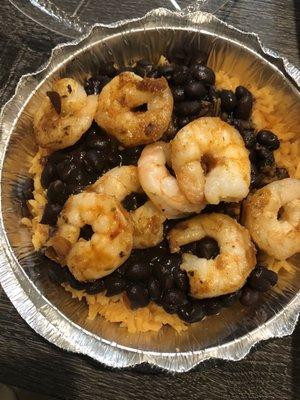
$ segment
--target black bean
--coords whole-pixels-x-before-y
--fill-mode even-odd
[[[216,257],[219,253],[220,250],[217,241],[210,237],[204,237],[204,238],[198,241],[197,244],[197,251],[196,255],[200,258],[212,259]]]
[[[257,139],[258,143],[264,146],[270,150],[277,150],[280,146],[280,142],[278,138],[273,132],[266,130],[262,130],[257,133]]]
[[[68,158],[68,156],[63,150],[59,150],[59,151],[54,152],[50,155],[48,157],[48,163],[52,164],[54,167],[60,162]]]
[[[140,262],[128,265],[125,272],[125,276],[128,281],[132,281],[135,282],[140,281],[144,281],[149,279],[151,275],[151,268],[147,262],[143,262],[141,260]]]
[[[251,122],[240,119],[234,118],[232,122],[235,128],[236,128],[242,135],[244,131],[249,130],[253,130],[253,128]]]
[[[142,77],[150,76],[148,75],[151,74],[153,68],[153,64],[149,61],[144,59],[138,61],[135,68],[134,67],[134,72],[138,75]]]
[[[187,84],[186,84],[184,89],[186,97],[192,100],[200,99],[204,98],[207,94],[206,88],[205,88],[204,84],[198,81],[192,81]]]
[[[185,99],[185,95],[184,88],[181,86],[176,86],[172,88],[172,92],[173,96],[175,102],[179,102],[184,100]]]
[[[34,182],[32,178],[27,178],[24,182],[22,186],[22,197],[25,201],[33,198]]]
[[[275,176],[276,176],[278,180],[283,180],[281,179],[289,178],[289,174],[286,168],[281,167],[277,167],[275,172]]]
[[[108,76],[104,75],[98,75],[100,76],[92,77],[86,80],[85,85],[84,87],[87,95],[90,95],[99,94],[103,88],[110,80],[110,79]]]
[[[233,112],[237,104],[235,93],[229,90],[222,90],[220,94],[221,102],[221,108],[228,113],[229,113]]]
[[[104,279],[99,279],[92,282],[87,283],[85,289],[86,293],[92,295],[94,295],[104,291],[105,290],[105,286]]]
[[[158,67],[158,70],[159,76],[164,76],[168,81],[172,79],[173,74],[175,70],[175,66],[171,64],[166,64]]]
[[[151,277],[148,282],[148,291],[150,300],[157,302],[161,302],[162,292],[158,279]]]
[[[94,233],[92,226],[88,224],[86,224],[80,229],[80,233],[79,238],[82,238],[86,240],[86,241],[90,240]]]
[[[259,292],[256,291],[249,288],[250,287],[246,287],[242,289],[242,294],[239,300],[240,300],[241,304],[242,304],[245,306],[249,306],[254,304],[258,301],[259,297]]]
[[[126,288],[126,281],[120,274],[114,273],[104,278],[105,288],[107,289],[106,294],[108,297],[122,293]]]
[[[165,310],[169,313],[176,313],[177,309],[181,306],[185,304],[187,301],[185,294],[181,291],[177,289],[171,289],[166,291],[163,297],[162,301],[162,305]]]
[[[192,242],[190,243],[189,243],[185,245],[181,246],[180,250],[182,254],[183,253],[190,253],[196,255],[197,253],[197,242]]]
[[[135,210],[144,204],[147,200],[148,199],[146,194],[144,193],[131,193],[130,195],[126,196],[124,200],[122,202],[123,207],[128,211],[133,211]]]
[[[175,85],[182,85],[186,83],[189,80],[190,76],[190,71],[188,67],[184,66],[178,66],[173,74],[172,81]]]
[[[231,307],[236,301],[240,296],[240,292],[235,292],[230,294],[221,296],[219,299],[220,302],[223,307]]]
[[[186,271],[184,271],[178,268],[173,273],[174,278],[176,287],[183,292],[186,293],[189,291],[189,279]]]
[[[195,64],[191,69],[192,75],[195,79],[200,81],[206,84],[213,85],[214,85],[215,81],[215,74],[213,70],[206,66],[199,64]]]
[[[96,150],[89,150],[86,154],[85,158],[83,162],[84,168],[89,172],[88,170],[90,169],[93,171],[101,172],[104,168],[106,163],[102,153]]]
[[[201,106],[200,102],[196,101],[182,101],[182,102],[175,104],[175,112],[178,116],[182,116],[184,117],[192,115],[197,113],[200,112]]]
[[[251,174],[250,187],[254,189],[254,188],[258,188],[260,187],[262,182],[261,177],[255,166],[256,165],[251,164]]]
[[[204,318],[205,314],[205,311],[203,305],[200,301],[192,301],[180,307],[177,312],[179,317],[184,321],[188,323],[194,323],[200,321]]]
[[[68,183],[66,186],[66,190],[68,195],[72,195],[80,193],[85,189],[85,185],[80,184],[82,183],[75,182],[73,183]]]
[[[202,64],[202,65],[206,64],[207,60],[207,55],[205,53],[197,52],[198,53],[194,56],[193,57],[191,61],[192,63],[192,65],[197,64]]]
[[[127,287],[127,288],[126,292],[132,308],[134,309],[147,306],[149,303],[149,295],[148,290],[146,286],[142,284],[134,284]]]
[[[275,160],[274,156],[272,151],[258,144],[255,147],[255,153],[258,160],[258,164],[260,168],[261,167],[270,166],[274,164]]]
[[[249,95],[252,96],[251,92],[245,87],[242,86],[238,86],[236,89],[235,94],[238,100],[242,98],[242,97],[249,96]]]
[[[246,130],[242,132],[242,137],[245,144],[245,147],[248,149],[250,149],[254,147],[256,143],[256,137],[253,131],[251,130]]]
[[[154,264],[150,263],[153,265],[153,270],[154,276],[158,279],[160,283],[162,288],[166,290],[166,289],[170,289],[175,286],[173,285],[175,284],[173,275],[169,268],[165,265],[162,263],[158,262]]]
[[[268,291],[271,287],[272,286],[265,274],[265,272],[266,268],[262,266],[257,266],[251,273],[249,278],[248,279],[248,285],[253,289],[257,291],[262,292]]]
[[[153,70],[149,72],[147,76],[150,78],[154,78],[155,79],[159,77],[159,73],[157,69],[151,69]]]
[[[222,307],[221,302],[217,299],[211,298],[213,299],[208,299],[204,301],[204,311],[206,315],[215,315],[219,313]]]
[[[41,177],[41,183],[44,189],[48,188],[49,184],[54,180],[57,178],[57,174],[56,170],[55,165],[54,165],[48,161],[48,162],[42,172]]]
[[[115,149],[111,149],[111,142],[109,138],[107,137],[101,136],[94,134],[96,135],[90,135],[87,139],[86,144],[87,148],[92,149],[94,149],[105,152],[110,151]]]
[[[165,262],[166,267],[171,271],[173,272],[174,271],[180,267],[182,261],[182,257],[180,253],[176,253],[174,254],[170,254],[166,257]]]
[[[64,268],[59,264],[51,260],[47,260],[48,268],[49,266],[48,275],[50,281],[56,284],[61,284],[67,281],[66,268]]]
[[[136,165],[143,149],[145,147],[143,146],[134,146],[136,147],[126,148],[121,152],[122,161],[122,165]]]
[[[86,283],[84,282],[78,281],[68,269],[67,267],[66,269],[66,273],[67,281],[72,288],[76,290],[84,290],[86,286]]]
[[[238,118],[246,120],[249,119],[252,111],[253,101],[252,96],[245,96],[238,100],[236,108],[234,113],[237,119]]]
[[[77,176],[78,172],[78,166],[73,162],[68,161],[70,160],[66,160],[61,162],[57,165],[57,169],[58,175],[61,180],[65,182],[71,182],[76,181]]]
[[[52,226],[56,225],[57,219],[60,212],[61,212],[62,206],[58,204],[55,204],[47,203],[44,209],[43,215],[41,221],[42,224],[47,224]]]
[[[189,117],[180,117],[178,118],[177,119],[177,123],[179,128],[181,128],[190,123],[191,122],[191,118]]]
[[[144,67],[151,67],[152,69],[153,65],[149,60],[145,59],[141,59],[139,60],[138,60],[136,64],[139,66]]]
[[[66,186],[65,183],[60,180],[54,180],[49,186],[47,192],[47,198],[50,203],[55,203],[63,205],[65,202],[67,198]]]

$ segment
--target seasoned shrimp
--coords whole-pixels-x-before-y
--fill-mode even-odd
[[[173,97],[171,91],[165,78],[142,78],[130,72],[124,72],[116,77],[104,87],[99,96],[99,103],[95,118],[96,122],[105,130],[110,134],[114,136],[125,146],[133,146],[150,143],[160,139],[169,126],[173,109]],[[139,111],[138,106],[147,106],[146,111]]]
[[[72,79],[64,78],[53,83],[52,92],[47,92],[49,95],[44,97],[39,108],[34,116],[33,125],[37,143],[42,147],[47,148],[53,151],[70,146],[77,142],[91,125],[97,108],[97,102],[98,96],[95,95],[87,96],[83,87],[79,83]]]
[[[219,255],[214,259],[209,260],[186,253],[183,254],[181,268],[187,272],[189,276],[192,296],[199,298],[209,298],[234,292],[240,289],[244,285],[247,278],[256,264],[255,248],[250,239],[250,236],[247,230],[233,219],[226,215],[214,213],[212,214],[203,214],[180,223],[169,232],[169,239],[171,252],[178,252],[181,246],[191,242],[197,241],[207,236],[211,237],[217,241],[220,249]]]
[[[146,248],[155,246],[163,240],[163,225],[165,218],[163,214],[153,205],[151,201],[147,201],[146,203],[135,210],[129,213],[133,224],[133,248]],[[121,167],[117,167],[109,171],[97,180],[88,190],[94,191],[98,193],[104,193],[115,197],[121,202],[129,195],[134,192],[143,192],[138,177],[138,171],[136,166],[123,166]]]
[[[252,238],[259,248],[263,250],[269,255],[279,260],[284,260],[300,251],[300,180],[288,178],[283,180],[272,182],[257,191],[245,201],[244,214],[245,226],[247,227]],[[277,214],[282,214],[279,218]]]
[[[162,142],[158,142],[147,146],[143,150],[138,163],[139,180],[145,192],[152,201],[164,214],[168,218],[177,218],[189,213],[198,212],[206,205],[202,202],[197,205],[191,204],[180,190],[176,178],[171,175],[165,165],[170,161],[170,144]]]
[[[129,256],[131,252],[133,243],[133,229],[132,224],[127,212],[121,205],[115,197],[102,194],[83,192],[79,194],[71,196],[67,201],[59,217],[57,224],[58,228],[53,237],[49,239],[48,244],[57,256],[57,260],[63,265],[67,265],[70,270],[77,280],[82,281],[98,279],[110,274],[124,262]],[[94,233],[88,241],[80,237],[80,231],[85,225],[90,225]]]
[[[218,118],[210,117],[204,117],[196,120],[190,123],[179,131],[172,142],[171,151],[171,156],[172,166],[178,181],[179,186],[189,201],[194,204],[200,204],[204,201],[213,204],[217,204],[222,201],[235,202],[240,200],[246,197],[249,191],[250,179],[250,163],[247,151],[240,135],[236,129]]]

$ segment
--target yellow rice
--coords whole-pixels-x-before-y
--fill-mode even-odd
[[[111,322],[119,323],[133,333],[137,332],[158,331],[164,325],[170,325],[179,333],[188,328],[177,316],[168,314],[160,307],[153,303],[143,309],[131,310],[126,301],[126,297],[122,295],[107,298],[104,294],[88,295],[81,291],[76,291],[65,284],[65,289],[71,293],[73,297],[87,302],[89,308],[88,319],[93,320],[98,314]],[[279,107],[276,94],[270,86],[259,88],[250,85],[250,89],[255,98],[252,117],[253,123],[257,129],[270,129],[281,139],[281,146],[275,153],[276,162],[281,166],[287,168],[291,177],[300,179],[300,137],[297,132],[290,129],[285,122],[284,117],[276,111]],[[34,178],[34,199],[29,201],[29,206],[33,219],[23,218],[21,222],[32,230],[32,241],[35,251],[39,250],[47,241],[49,234],[49,226],[40,223],[46,201],[46,194],[41,185],[42,161],[47,154],[46,150],[40,149],[32,160],[30,171]],[[238,78],[230,76],[222,71],[218,71],[216,78],[216,84],[219,89],[224,88],[233,90],[242,83]],[[277,260],[264,254],[259,254],[260,260],[264,261],[268,267],[278,272],[282,269],[293,273],[294,267],[290,262]]]

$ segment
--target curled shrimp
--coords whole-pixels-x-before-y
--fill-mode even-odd
[[[279,260],[284,260],[300,251],[300,180],[289,178],[273,182],[256,191],[252,196],[248,197],[245,203],[243,215],[245,224],[252,238],[259,248],[263,250],[269,255]]]
[[[143,78],[130,72],[125,72],[120,74],[109,82],[102,90],[99,96],[99,103],[95,118],[96,122],[105,130],[110,134],[114,136],[125,146],[134,146],[142,144],[147,144],[159,140],[167,129],[171,120],[173,108],[173,97],[171,91],[165,78]],[[146,110],[139,110],[140,106],[146,107]]]
[[[163,225],[165,218],[161,212],[148,200],[147,202],[133,211],[129,212],[133,225],[133,248],[146,248],[155,246],[163,240]],[[121,203],[129,194],[136,192],[143,192],[139,181],[137,167],[133,166],[123,166],[121,167],[116,167],[105,174],[96,181],[89,189],[98,193],[104,193],[116,197]]]
[[[198,212],[204,207],[204,203],[197,205],[191,204],[182,192],[181,192],[175,177],[171,175],[166,166],[170,160],[170,146],[168,143],[160,142],[156,142],[145,147],[142,152],[138,162],[138,170],[140,183],[148,196],[152,201],[162,212],[167,218],[177,218],[189,213]]]
[[[219,254],[215,259],[208,260],[204,258],[199,258],[193,254],[184,253],[182,257],[182,263],[180,268],[188,272],[191,289],[191,295],[197,298],[209,298],[234,292],[240,289],[244,285],[246,280],[256,263],[255,249],[250,239],[250,236],[247,230],[233,219],[226,215],[214,213],[200,215],[180,223],[169,232],[169,240],[171,252],[178,252],[181,246],[191,242],[197,241],[207,236],[211,237],[217,241],[220,249]]]
[[[129,256],[132,250],[133,238],[133,231],[132,224],[127,212],[118,201],[115,197],[109,196],[105,194],[83,192],[79,194],[71,196],[67,201],[59,217],[57,224],[58,228],[53,237],[50,238],[47,245],[53,250],[57,260],[63,265],[67,265],[70,270],[77,280],[82,281],[98,279],[110,274],[122,264]],[[92,235],[90,239],[86,240],[80,237],[81,228],[85,227],[88,224],[92,230]]]
[[[194,204],[200,204],[204,201],[213,204],[217,204],[222,201],[233,202],[239,201],[247,196],[249,191],[250,179],[250,163],[247,151],[240,135],[236,129],[218,118],[210,117],[204,117],[196,120],[190,123],[179,131],[172,142],[171,151],[171,162],[178,181],[179,186],[189,201]]]
[[[97,100],[98,96],[94,95],[87,96],[82,85],[70,78],[64,78],[53,82],[52,92],[47,92],[48,96],[45,95],[40,106],[34,116],[33,125],[37,143],[42,147],[54,150],[62,149],[75,144],[91,125],[97,108]]]

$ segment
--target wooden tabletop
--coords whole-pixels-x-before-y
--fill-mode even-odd
[[[20,317],[0,287],[0,382],[9,384],[68,400],[123,399],[213,399],[274,399],[287,400],[300,398],[300,323],[292,336],[259,344],[245,359],[239,362],[210,361],[202,364],[193,371],[185,374],[172,375],[150,370],[147,366],[129,370],[110,370],[86,357],[65,352],[50,344],[36,334]],[[10,98],[21,75],[34,71],[47,60],[52,49],[57,43],[66,42],[65,38],[40,26],[20,13],[6,0],[0,0],[0,102],[1,106]],[[279,52],[299,67],[300,17],[300,0],[233,0],[217,15],[240,29],[257,32],[267,46]],[[149,8],[149,0],[136,1],[136,13],[132,17]],[[120,0],[110,0],[110,10],[114,1],[118,5]]]

